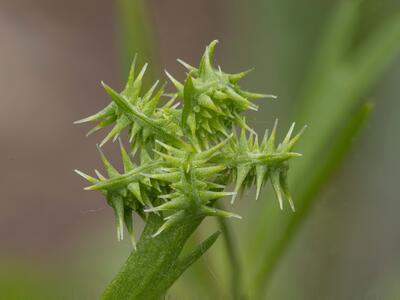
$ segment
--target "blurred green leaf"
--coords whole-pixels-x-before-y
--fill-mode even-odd
[[[261,295],[274,269],[279,263],[285,249],[296,231],[299,224],[304,220],[308,213],[313,200],[327,181],[329,180],[332,174],[338,167],[344,159],[350,150],[354,140],[363,127],[371,111],[372,105],[369,103],[361,105],[358,110],[350,119],[346,125],[337,132],[337,138],[334,144],[330,145],[325,151],[323,158],[324,163],[317,168],[317,171],[307,176],[306,184],[302,186],[297,193],[297,198],[296,213],[276,221],[280,227],[275,228],[278,234],[268,239],[273,241],[269,245],[268,251],[266,251],[257,274],[253,279],[254,283],[257,288],[255,290]]]
[[[230,291],[232,295],[232,299],[241,299],[244,292],[243,289],[241,265],[237,251],[238,251],[238,247],[237,247],[232,229],[229,222],[224,218],[218,218],[218,222],[220,227],[223,234],[224,241],[226,254],[227,254],[230,265],[230,270],[229,274],[231,278],[230,287]]]
[[[119,0],[116,2],[117,10],[117,20],[119,24],[119,40],[121,49],[121,53],[124,72],[123,74],[125,78],[129,72],[129,69],[134,56],[137,52],[138,56],[139,64],[140,65],[152,60],[152,64],[149,69],[150,77],[154,79],[155,66],[157,65],[154,53],[155,45],[154,37],[146,8],[145,1],[141,0]]]
[[[298,112],[297,119],[300,124],[308,124],[309,128],[298,149],[305,156],[293,164],[291,171],[297,212],[293,214],[279,211],[272,207],[269,200],[264,209],[259,209],[255,219],[257,223],[251,226],[251,241],[248,246],[249,253],[255,254],[249,256],[249,266],[256,275],[255,283],[254,277],[250,277],[256,289],[261,294],[290,241],[300,224],[305,218],[318,192],[336,169],[349,149],[352,138],[359,130],[367,114],[368,109],[364,108],[352,118],[351,113],[359,104],[364,95],[398,53],[400,49],[400,14],[382,24],[380,28],[373,32],[362,45],[354,49],[352,43],[362,6],[361,1],[341,1],[327,26],[319,49],[316,55],[315,64],[305,85],[303,96],[298,103]],[[260,253],[256,254],[260,249],[265,257],[264,261],[260,267]]]

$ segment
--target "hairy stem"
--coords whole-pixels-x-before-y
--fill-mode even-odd
[[[118,274],[111,282],[104,292],[101,298],[105,300],[114,299],[161,299],[169,287],[174,283],[175,277],[176,269],[180,268],[179,261],[179,256],[186,242],[191,235],[201,222],[203,218],[187,219],[177,226],[172,227],[155,237],[152,236],[163,222],[162,218],[152,213],[146,223],[146,226],[138,243],[137,250],[132,252]]]

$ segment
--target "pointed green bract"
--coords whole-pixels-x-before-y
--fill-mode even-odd
[[[206,49],[198,67],[194,67],[180,60],[179,61],[189,72],[182,84],[166,71],[167,76],[175,88],[175,93],[164,95],[165,85],[157,89],[158,80],[146,91],[142,91],[144,74],[147,68],[147,63],[137,73],[135,56],[125,88],[120,93],[103,83],[104,90],[112,98],[112,103],[99,112],[78,122],[98,121],[98,125],[92,130],[97,130],[111,124],[112,128],[100,144],[99,152],[108,177],[102,175],[96,170],[97,179],[78,171],[76,172],[92,184],[87,189],[101,191],[115,212],[117,228],[117,236],[119,240],[123,238],[123,226],[127,230],[135,248],[135,238],[131,213],[136,213],[146,220],[150,214],[158,214],[164,221],[151,235],[156,237],[188,220],[203,218],[207,216],[242,218],[237,214],[213,206],[218,201],[225,201],[231,197],[233,203],[239,193],[255,185],[257,199],[266,182],[270,181],[276,194],[281,209],[285,199],[294,210],[287,182],[288,160],[301,155],[292,151],[303,130],[293,137],[294,122],[282,141],[277,145],[277,120],[269,136],[267,132],[261,140],[257,134],[248,124],[242,115],[245,111],[259,109],[250,99],[269,98],[276,97],[242,90],[238,83],[251,71],[233,74],[225,73],[219,68],[214,67],[213,57],[217,41],[213,41]],[[119,139],[123,170],[118,170],[113,166],[100,149],[107,141]],[[126,129],[130,149],[126,151],[121,139]],[[140,163],[139,167],[132,161],[135,155]],[[233,192],[226,187],[234,183]],[[163,105],[164,97],[172,97]]]

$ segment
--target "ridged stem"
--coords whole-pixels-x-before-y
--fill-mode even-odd
[[[179,256],[186,242],[191,235],[201,222],[203,218],[189,218],[185,220],[178,226],[173,226],[156,237],[151,237],[163,223],[163,219],[155,214],[151,214],[147,220],[145,228],[137,245],[137,250],[132,252],[118,274],[111,282],[100,298],[104,300],[137,299],[144,299],[149,300],[162,298],[168,289],[174,282],[176,270],[179,266]]]

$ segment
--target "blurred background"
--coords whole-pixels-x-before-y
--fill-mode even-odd
[[[130,250],[129,240],[118,244],[115,236],[113,213],[99,193],[82,191],[86,183],[73,173],[74,168],[89,172],[101,165],[95,146],[104,136],[105,130],[86,138],[85,134],[92,127],[72,125],[73,121],[96,112],[110,101],[99,85],[101,79],[117,89],[123,86],[128,62],[136,51],[142,61],[150,61],[151,69],[147,75],[149,84],[154,78],[166,79],[163,70],[167,69],[179,79],[184,78],[184,69],[175,61],[178,57],[196,66],[206,45],[215,38],[220,41],[216,51],[216,61],[228,72],[242,71],[254,66],[255,70],[241,83],[245,89],[278,95],[279,101],[261,100],[259,112],[248,116],[258,133],[271,126],[275,117],[279,117],[281,134],[285,133],[292,119],[310,126],[297,150],[305,155],[293,165],[292,190],[299,211],[295,217],[288,211],[280,212],[268,186],[259,201],[255,202],[251,191],[231,209],[244,215],[244,220],[233,222],[238,254],[241,258],[245,287],[258,280],[264,299],[400,299],[400,221],[397,183],[400,177],[399,151],[400,109],[399,93],[400,61],[400,6],[399,0],[331,1],[260,0],[144,1],[135,0],[101,1],[0,0],[0,155],[1,159],[0,186],[0,299],[96,299],[124,262]],[[230,299],[229,283],[231,274],[221,237],[215,245],[170,291],[170,299]],[[203,238],[218,225],[213,221],[207,221],[193,239]],[[118,164],[118,147],[111,143],[105,146],[106,153]],[[370,101],[374,107],[370,115],[363,121],[364,101]],[[271,247],[279,253],[267,263]]]

